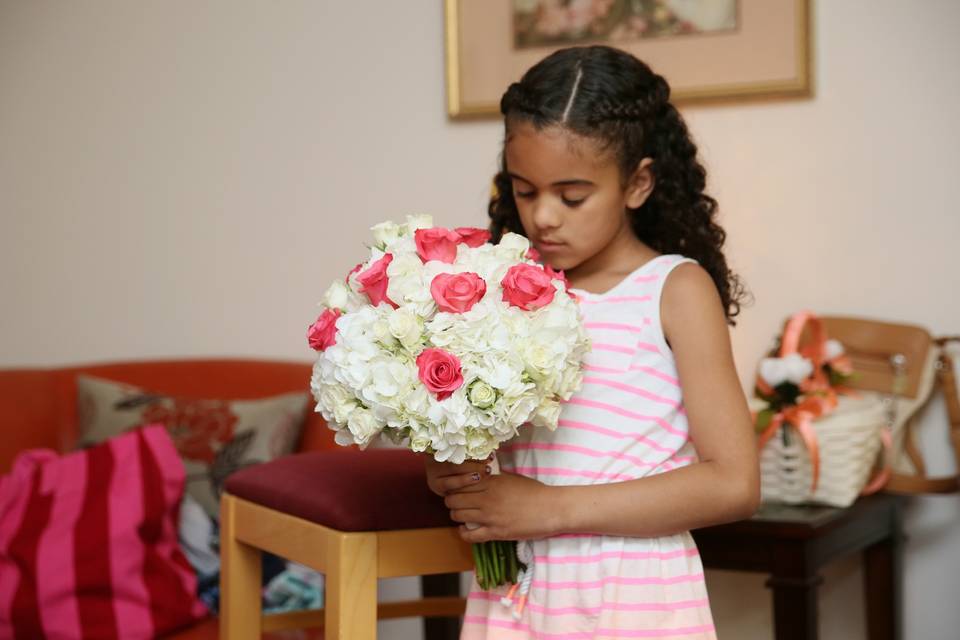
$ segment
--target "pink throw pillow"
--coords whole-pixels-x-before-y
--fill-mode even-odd
[[[177,539],[179,506],[184,491],[185,471],[169,435],[162,426],[148,426],[112,439],[100,445],[63,456],[44,450],[26,451],[18,457],[11,472],[0,479],[0,638],[149,639],[184,626],[209,614],[196,595],[196,577],[180,549]]]

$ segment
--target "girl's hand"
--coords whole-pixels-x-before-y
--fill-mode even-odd
[[[555,500],[551,505],[552,491],[556,489],[531,478],[511,473],[502,473],[486,477],[483,482],[470,484],[461,490],[446,496],[445,504],[451,511],[451,517],[454,521],[479,525],[477,529],[468,529],[464,526],[459,527],[461,538],[467,542],[473,543],[491,540],[515,540],[548,537],[561,531],[558,523],[559,513]]]
[[[425,465],[428,487],[436,494],[442,497],[479,483],[490,474],[491,470],[489,463],[492,457],[487,461],[470,461],[460,464],[455,464],[447,462],[437,462],[432,455],[425,455]]]

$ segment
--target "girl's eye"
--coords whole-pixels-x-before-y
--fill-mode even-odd
[[[531,192],[523,192],[515,190],[514,193],[515,197],[520,198],[528,198],[533,197],[534,193],[535,192],[529,191]]]
[[[575,208],[581,205],[586,199],[586,197],[581,198],[577,199],[569,199],[563,196],[562,200],[565,205],[572,208]]]

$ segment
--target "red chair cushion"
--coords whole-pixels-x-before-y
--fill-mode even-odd
[[[342,531],[378,531],[451,526],[455,524],[451,519],[442,499],[427,488],[423,457],[407,450],[393,449],[378,449],[363,451],[346,449],[338,451],[321,451],[296,454],[234,472],[226,481],[226,491],[235,496],[271,509]]]

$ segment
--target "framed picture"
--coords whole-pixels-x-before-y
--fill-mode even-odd
[[[671,84],[673,102],[681,104],[750,99],[804,97],[812,94],[811,61],[810,0],[445,0],[445,37],[448,115],[452,118],[499,116],[499,99],[510,83],[518,80],[525,70],[556,49],[574,45],[605,44],[623,49],[645,61]]]

